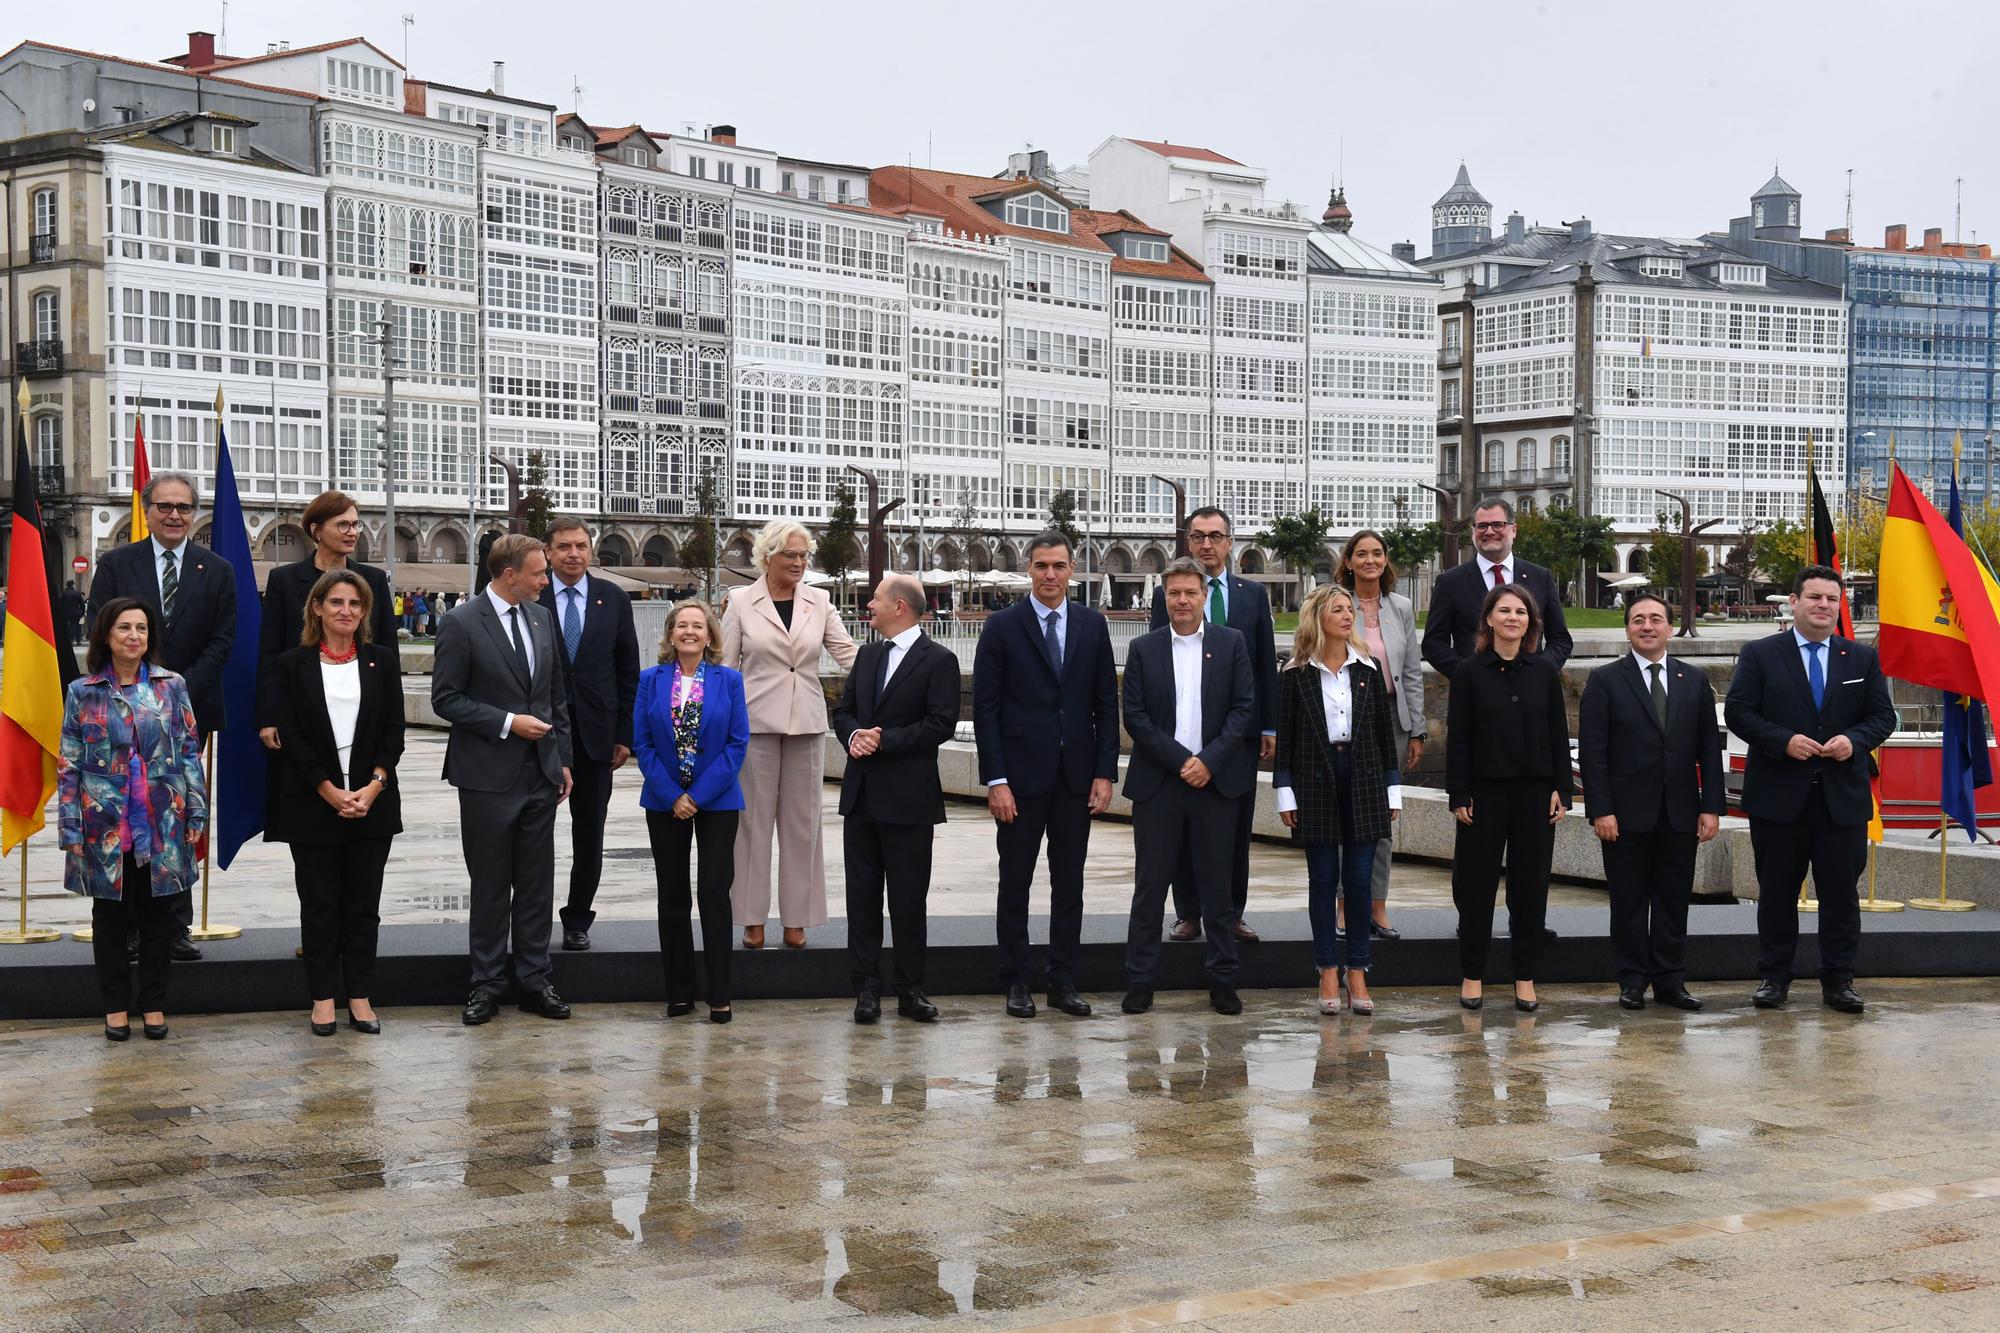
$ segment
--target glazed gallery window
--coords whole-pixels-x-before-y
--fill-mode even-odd
[[[1028,194],[1008,201],[1005,207],[1005,220],[1011,224],[1051,232],[1066,234],[1070,231],[1070,219],[1068,211],[1044,194]]]

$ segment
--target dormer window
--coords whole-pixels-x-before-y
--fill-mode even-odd
[[[211,125],[211,151],[218,154],[231,155],[235,154],[235,132],[233,127],[218,125]]]
[[[1684,274],[1684,261],[1678,257],[1660,256],[1644,256],[1640,263],[1640,273],[1645,276],[1663,278],[1681,278]]]
[[[622,159],[626,164],[643,167],[648,165],[648,154],[646,148],[635,146],[627,146],[622,151]]]
[[[1761,264],[1735,263],[1723,263],[1720,267],[1720,282],[1726,285],[1741,285],[1762,286],[1766,285],[1766,267]]]
[[[1068,211],[1045,194],[1031,193],[1006,201],[1004,218],[1009,224],[1066,235],[1071,230]]]
[[[1125,252],[1127,257],[1138,260],[1165,263],[1169,257],[1169,247],[1167,242],[1156,238],[1129,236],[1125,238]]]

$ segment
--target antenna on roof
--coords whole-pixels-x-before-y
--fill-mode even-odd
[[[226,54],[227,42],[227,28],[228,0],[222,0],[220,27],[216,49],[216,55]]]
[[[1846,173],[1847,177],[1846,206],[1846,223],[1845,228],[1849,241],[1853,240],[1853,228],[1854,224],[1853,209],[1853,185],[1854,169],[1849,168]]]
[[[1344,135],[1338,139],[1338,164],[1335,184],[1337,188],[1344,188]]]
[[[403,29],[403,64],[406,72],[409,66],[409,50],[410,30],[416,21],[416,15],[412,12],[406,12],[401,15],[401,21]]]
[[[1961,242],[1963,193],[1963,178],[1961,177],[1955,180],[1956,192],[1956,197],[1954,231],[1954,244]]]
[[[581,118],[581,105],[585,90],[577,75],[572,75],[573,113]]]

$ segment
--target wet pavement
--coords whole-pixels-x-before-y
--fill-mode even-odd
[[[2000,1318],[2000,1134],[1990,1110],[2000,1063],[2000,981],[1870,982],[1870,1013],[1855,1020],[1802,1001],[1783,1013],[1753,1012],[1741,987],[1710,988],[1707,1013],[1622,1012],[1606,988],[1545,987],[1543,1013],[1460,1012],[1449,992],[1380,990],[1374,1020],[1314,1016],[1303,993],[1250,992],[1242,1017],[1217,1018],[1195,993],[1164,996],[1154,1014],[1128,1019],[1103,995],[1094,1019],[1007,1020],[995,1000],[947,1003],[944,1023],[856,1029],[836,1003],[745,1002],[732,1026],[664,1019],[650,1006],[588,1006],[562,1024],[507,1011],[486,1029],[463,1029],[450,1011],[385,1010],[386,1034],[313,1039],[295,1014],[176,1019],[168,1042],[109,1045],[89,1023],[0,1025],[0,1327],[603,1328],[869,1327],[947,1319],[991,1326],[1306,1328],[1765,1326],[1992,1328]]]

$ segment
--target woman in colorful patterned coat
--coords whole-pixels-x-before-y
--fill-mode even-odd
[[[195,718],[182,677],[150,661],[160,632],[150,604],[121,596],[103,605],[89,633],[86,675],[69,685],[58,766],[59,844],[66,854],[65,888],[92,898],[93,952],[106,1014],[105,1037],[127,1041],[135,999],[125,941],[129,928],[140,934],[136,1003],[148,1039],[166,1038],[165,987],[172,946],[179,933],[176,896],[192,890],[197,866],[196,844],[206,828],[208,812]]]

